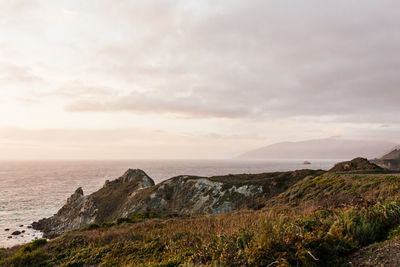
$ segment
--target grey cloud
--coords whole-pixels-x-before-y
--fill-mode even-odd
[[[112,42],[98,50],[95,70],[102,68],[103,74],[121,79],[132,89],[130,94],[108,94],[99,93],[98,97],[80,98],[71,101],[66,110],[73,111],[128,111],[140,113],[174,113],[187,116],[222,117],[278,118],[309,117],[324,116],[336,122],[366,122],[399,123],[398,110],[400,75],[400,33],[398,29],[400,22],[400,3],[396,1],[368,1],[345,0],[331,2],[311,1],[283,1],[206,1],[199,3],[184,1],[140,2],[121,1],[117,4],[101,1],[100,7],[93,12],[103,13],[106,9],[111,23],[124,29],[125,40]],[[145,94],[137,91],[135,87],[146,88]]]
[[[103,112],[124,111],[140,113],[174,113],[197,117],[242,117],[248,110],[244,106],[232,107],[233,106],[226,107],[219,105],[215,101],[204,98],[192,96],[181,97],[177,96],[160,95],[132,92],[131,94],[124,96],[118,96],[111,99],[108,98],[101,101],[89,101],[91,100],[76,101],[66,107],[67,111],[82,112],[87,112],[92,111]]]

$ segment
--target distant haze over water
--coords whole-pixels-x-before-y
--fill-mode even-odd
[[[35,231],[27,228],[32,222],[52,215],[57,212],[76,188],[82,187],[85,194],[89,194],[101,188],[107,179],[111,180],[119,177],[129,168],[141,168],[158,183],[166,179],[179,175],[192,175],[207,176],[246,173],[256,173],[276,171],[286,171],[306,168],[319,169],[330,169],[336,161],[331,160],[323,161],[312,161],[312,165],[304,165],[302,161],[269,161],[221,160],[190,160],[186,161],[168,160],[136,160],[134,161],[0,161],[0,247],[5,247],[26,242],[33,238]],[[14,230],[27,231],[21,236],[8,238]],[[10,231],[4,231],[7,227]]]
[[[356,157],[377,158],[393,150],[396,145],[396,143],[385,141],[363,140],[352,140],[332,137],[332,138],[308,140],[296,142],[287,142],[277,143],[250,151],[247,152],[239,156],[239,158],[254,159],[335,159],[345,159],[349,160]]]

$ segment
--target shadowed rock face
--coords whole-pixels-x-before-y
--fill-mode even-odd
[[[33,223],[32,225],[34,229],[38,229],[44,232],[47,237],[55,236],[68,230],[77,229],[85,226],[93,222],[96,222],[103,217],[108,217],[103,214],[109,212],[105,203],[110,202],[109,205],[111,208],[114,204],[118,204],[118,200],[123,201],[127,192],[138,190],[150,186],[154,186],[154,182],[144,171],[129,169],[123,176],[111,182],[107,181],[106,182],[102,189],[91,195],[85,197],[81,186],[67,200],[66,204],[53,216]]]
[[[33,227],[44,232],[46,237],[56,236],[69,230],[81,228],[93,222],[100,223],[114,220],[120,217],[126,217],[135,212],[147,210],[158,212],[188,214],[218,214],[243,208],[256,209],[262,208],[266,201],[272,197],[282,192],[295,183],[306,177],[321,175],[324,171],[303,170],[291,172],[283,172],[256,174],[231,175],[211,177],[183,176],[174,177],[156,185],[152,179],[143,171],[138,169],[134,170],[130,169],[124,175],[113,181],[107,181],[101,189],[88,196],[84,196],[82,188],[78,188],[56,215],[33,223]]]

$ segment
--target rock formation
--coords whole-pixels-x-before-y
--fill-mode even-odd
[[[32,225],[34,229],[39,229],[44,232],[47,236],[52,236],[57,235],[71,229],[77,229],[85,226],[92,222],[99,221],[98,218],[109,218],[105,215],[113,213],[110,211],[119,205],[118,200],[123,200],[126,196],[126,192],[135,191],[149,186],[153,186],[154,182],[147,174],[140,170],[134,170],[130,169],[121,177],[111,182],[107,181],[102,189],[91,195],[85,197],[81,187],[76,190],[67,200],[66,204],[53,216],[33,223]]]
[[[243,208],[258,209],[262,207],[266,200],[282,192],[295,183],[308,176],[315,176],[324,173],[324,171],[303,170],[290,172],[283,172],[256,174],[231,175],[210,177],[184,176],[177,176],[155,185],[153,180],[143,171],[130,169],[121,177],[112,181],[107,181],[101,189],[88,196],[84,196],[82,188],[78,188],[68,199],[65,205],[53,216],[39,221],[32,224],[34,229],[41,230],[48,237],[56,236],[69,230],[81,228],[93,222],[98,223],[113,221],[120,217],[126,217],[138,211],[153,211],[163,213],[196,214],[218,214]]]
[[[352,160],[344,162],[337,163],[334,167],[330,169],[330,172],[361,172],[383,172],[388,171],[383,168],[380,167],[373,163],[372,163],[365,158],[356,158]]]

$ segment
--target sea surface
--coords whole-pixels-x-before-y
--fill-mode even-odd
[[[0,161],[0,247],[7,247],[28,242],[33,239],[41,237],[41,233],[27,227],[34,221],[53,215],[62,207],[66,200],[78,187],[82,187],[85,194],[89,194],[101,188],[107,179],[111,180],[119,177],[129,168],[139,168],[143,170],[158,183],[174,176],[181,175],[192,175],[207,176],[246,173],[258,173],[276,171],[287,171],[307,168],[314,169],[330,169],[336,161],[312,161],[312,165],[304,165],[302,161],[265,161],[221,160],[136,160],[134,161]],[[25,233],[12,237],[11,233],[18,230]]]

